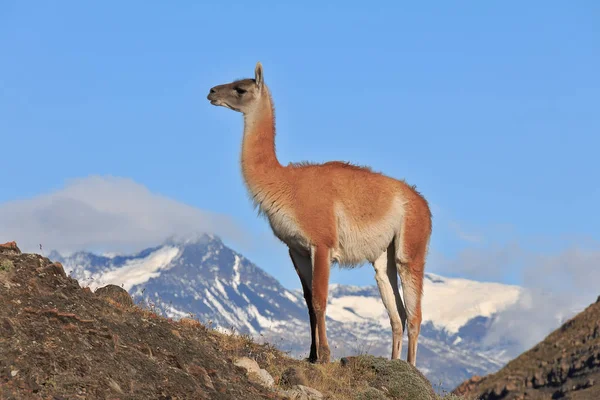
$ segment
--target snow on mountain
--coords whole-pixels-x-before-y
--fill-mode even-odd
[[[170,266],[172,261],[178,256],[180,251],[177,247],[165,246],[150,254],[145,258],[129,260],[123,265],[119,267],[114,267],[100,275],[97,282],[91,286],[96,286],[102,281],[108,283],[116,284],[120,283],[124,289],[129,291],[133,286],[145,283],[150,279],[160,276],[161,270],[166,270]]]
[[[164,246],[132,257],[112,255],[93,256],[82,252],[76,253],[66,258],[68,266],[73,268],[74,275],[78,277],[81,283],[93,290],[107,284],[116,284],[129,291],[133,286],[147,282],[149,279],[160,276],[161,271],[169,268],[172,262],[179,254],[180,250],[173,246]],[[102,268],[98,269],[99,264]]]
[[[108,254],[103,256],[82,252],[63,257],[54,252],[49,256],[63,263],[67,272],[93,290],[109,283],[121,286],[130,292],[134,300],[150,303],[169,317],[178,318],[191,315],[218,328],[250,334],[270,342],[295,356],[306,358],[310,342],[308,314],[301,290],[287,290],[275,279],[241,255],[228,248],[216,236],[200,235],[195,237],[169,239],[162,245],[131,255]],[[516,303],[522,288],[494,283],[484,283],[427,274],[424,285],[423,312],[424,317],[419,344],[418,367],[435,383],[441,382],[443,388],[451,388],[474,374],[487,374],[500,368],[505,362],[503,347],[488,347],[484,345],[485,334],[497,313]],[[391,327],[376,286],[361,287],[332,284],[330,288],[327,329],[333,356],[337,357],[364,352],[389,357],[391,342]]]
[[[424,283],[424,294],[422,306],[423,312],[423,323],[431,322],[436,329],[444,330],[449,334],[457,334],[464,325],[475,317],[489,317],[516,303],[522,292],[521,287],[494,283],[483,283],[465,279],[451,278],[445,278],[434,274],[426,273]],[[336,320],[357,322],[365,320],[378,320],[383,327],[389,325],[389,319],[386,311],[379,297],[379,292],[376,286],[366,287],[344,286],[333,284],[330,289],[331,297],[327,310],[328,316]]]

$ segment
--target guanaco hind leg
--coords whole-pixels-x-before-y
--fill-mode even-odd
[[[375,271],[375,277],[383,303],[388,313],[392,330],[392,350],[391,359],[397,359],[401,357],[403,330],[406,320],[406,314],[402,300],[398,288],[398,273],[396,267],[394,250],[392,246],[373,263]]]
[[[422,291],[423,287],[423,273],[424,263],[412,261],[407,263],[397,263],[397,267],[401,278],[404,300],[406,308],[408,327],[408,350],[407,361],[414,366],[416,365],[416,359],[418,340],[421,324],[422,317],[421,308]]]

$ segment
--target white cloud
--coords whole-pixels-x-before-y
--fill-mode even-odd
[[[487,339],[489,343],[508,338],[520,344],[520,351],[526,350],[541,340],[565,321],[575,315],[597,299],[600,292],[600,268],[600,250],[588,249],[573,247],[556,254],[536,255],[529,255],[527,265],[522,272],[524,286],[530,290],[521,297],[518,303],[509,308],[499,315],[499,320],[493,325]]]
[[[513,343],[510,353],[515,356],[528,349],[543,339],[563,322],[576,314],[595,301],[600,293],[600,268],[600,251],[597,246],[590,248],[583,246],[590,243],[582,243],[554,253],[543,253],[525,249],[523,245],[512,242],[501,246],[462,250],[453,261],[438,257],[440,271],[483,281],[505,281],[511,276],[518,279],[525,289],[515,303],[499,313],[484,341],[490,345],[501,343]]]
[[[23,251],[39,251],[39,244],[43,245],[44,249],[55,249],[65,252],[87,249],[106,251],[132,251],[159,244],[168,236],[193,234],[205,232],[214,233],[232,241],[244,241],[247,236],[227,216],[210,213],[149,191],[146,187],[127,178],[98,176],[69,180],[64,188],[54,192],[40,195],[29,199],[0,203],[0,242],[16,240]]]
[[[511,242],[501,245],[491,245],[483,247],[471,247],[463,249],[452,259],[447,258],[437,252],[433,254],[432,260],[429,264],[433,267],[442,275],[459,276],[481,281],[504,282],[510,280],[511,274],[526,267],[525,262],[526,251],[516,242]]]

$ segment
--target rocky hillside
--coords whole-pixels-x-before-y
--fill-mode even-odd
[[[114,284],[127,290],[136,302],[150,304],[162,315],[176,319],[190,315],[214,327],[233,330],[265,340],[296,357],[306,357],[309,347],[308,314],[303,296],[299,291],[286,289],[274,278],[241,254],[226,246],[218,237],[211,235],[198,235],[182,238],[172,238],[157,246],[132,254],[98,254],[79,252],[65,256],[52,252],[50,258],[61,262],[70,276],[92,289],[108,284]],[[424,319],[419,342],[418,368],[441,389],[450,390],[470,376],[490,374],[500,368],[511,358],[506,349],[512,343],[486,343],[485,339],[497,313],[515,304],[523,288],[495,283],[474,282],[466,279],[448,278],[428,273],[425,280]],[[331,285],[327,308],[328,334],[334,358],[365,353],[389,357],[391,332],[388,315],[381,301],[379,291],[372,280],[371,286]]]
[[[0,399],[228,399],[437,399],[432,386],[420,372],[403,361],[391,361],[370,356],[351,357],[325,365],[314,365],[289,357],[267,344],[258,345],[246,336],[219,333],[190,318],[183,318],[178,321],[161,317],[152,311],[136,306],[127,292],[118,286],[110,285],[94,289],[82,288],[76,280],[67,276],[61,264],[36,254],[22,254],[13,242],[0,247]]]
[[[462,395],[468,399],[486,400],[515,399],[556,399],[595,400],[600,399],[600,296],[597,302],[591,305],[550,334],[541,342],[509,363],[497,373],[484,377],[473,377],[455,389],[454,393]]]

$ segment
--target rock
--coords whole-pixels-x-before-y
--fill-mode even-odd
[[[465,381],[452,391],[452,394],[459,396],[463,396],[473,391],[483,379],[483,377],[476,375],[472,376],[472,377]]]
[[[498,398],[505,397],[503,396],[507,393],[505,390],[504,386],[497,384],[491,392],[493,398]]]
[[[388,400],[388,397],[381,391],[372,387],[370,387],[365,390],[357,394],[356,399],[357,400]]]
[[[247,357],[243,357],[237,359],[233,362],[236,366],[244,368],[247,372],[252,372],[257,373],[261,369],[260,368],[257,362]]]
[[[303,385],[296,385],[290,389],[280,392],[286,399],[293,400],[319,400],[324,398],[323,394],[317,390]]]
[[[294,367],[289,367],[281,374],[280,384],[285,387],[291,387],[297,385],[304,385],[304,386],[308,385],[308,381],[302,370],[298,368]]]
[[[118,383],[114,380],[112,378],[108,378],[107,381],[109,387],[116,392],[122,394],[124,393],[122,389]]]
[[[215,390],[215,388],[210,377],[205,368],[195,364],[191,364],[187,369],[188,373],[200,379],[205,387],[206,387],[212,390]]]
[[[381,357],[376,357],[369,355],[361,355],[363,356],[347,357],[347,361],[343,365],[348,367],[363,368],[373,371],[375,375],[374,380],[369,385],[384,392],[391,398],[418,400],[433,400],[437,398],[432,386],[425,376],[415,367],[402,360],[391,360]]]
[[[533,376],[532,383],[533,387],[536,388],[546,385],[547,381],[544,376],[542,372],[538,371],[539,372],[535,372]]]
[[[221,393],[225,393],[227,390],[228,386],[228,382],[219,376],[219,375],[216,370],[212,369],[208,369],[207,372],[213,384],[216,391]]]
[[[249,379],[263,386],[270,388],[274,386],[274,380],[270,373],[264,369],[261,369],[254,359],[253,360],[247,357],[244,357],[234,360],[234,365],[245,369],[247,375]]]
[[[60,262],[55,262],[45,266],[41,271],[50,275],[65,277],[66,277],[66,274],[62,265]]]
[[[179,320],[179,324],[183,326],[196,327],[200,327],[203,325],[198,321],[190,318],[184,317]]]
[[[260,369],[258,372],[258,379],[257,383],[258,383],[268,388],[272,388],[274,385],[274,379],[269,372],[264,369]]]
[[[122,288],[116,285],[110,284],[103,287],[96,289],[95,294],[101,297],[110,299],[124,306],[133,306],[134,304],[132,299],[128,292]]]
[[[13,242],[9,242],[2,244],[0,244],[0,254],[11,255],[16,255],[21,254],[21,252],[17,245],[15,241],[11,241]]]

